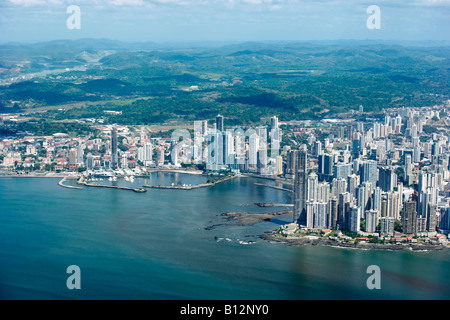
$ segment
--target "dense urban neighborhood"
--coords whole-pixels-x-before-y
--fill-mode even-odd
[[[215,119],[194,121],[193,125],[156,131],[149,126],[131,126],[102,123],[102,119],[79,120],[78,123],[89,127],[90,134],[82,136],[74,133],[57,133],[47,136],[39,136],[28,132],[2,139],[0,143],[0,167],[4,175],[42,176],[48,174],[74,174],[79,177],[104,177],[112,179],[145,175],[154,170],[198,170],[215,176],[248,174],[276,181],[277,187],[293,193],[293,222],[277,229],[276,234],[284,238],[294,238],[314,235],[341,242],[372,243],[447,244],[450,227],[449,148],[449,101],[446,105],[419,108],[399,108],[385,109],[382,113],[364,112],[363,105],[356,111],[317,121],[281,121],[274,115],[268,125],[251,128],[227,125],[226,118],[218,114]],[[3,129],[24,120],[20,115],[2,114]]]

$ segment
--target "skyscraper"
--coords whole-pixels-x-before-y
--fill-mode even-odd
[[[417,204],[415,201],[406,201],[404,205],[404,208],[402,217],[402,221],[403,233],[406,234],[415,234],[416,232],[417,216],[417,212],[416,208]]]
[[[216,129],[219,131],[223,131],[224,127],[224,120],[223,116],[221,116],[220,114],[216,116]]]
[[[117,131],[114,127],[111,132],[111,167],[112,169],[116,169],[118,164],[118,144]]]
[[[349,215],[348,228],[350,232],[359,232],[360,230],[361,210],[362,209],[358,206],[351,206],[350,208]]]
[[[366,212],[365,217],[366,215],[366,220],[365,231],[368,232],[372,233],[376,232],[376,228],[378,224],[378,220],[379,212],[375,210],[370,210]]]
[[[274,116],[272,117],[271,118],[271,130],[277,129],[278,127],[278,117]]]
[[[335,165],[334,166],[333,177],[337,179],[342,179],[340,178],[347,179],[348,176],[352,174],[352,165],[349,163],[339,163]],[[319,159],[319,167],[320,165],[320,157]]]
[[[77,147],[77,164],[79,164],[79,165],[83,164],[84,156],[84,148],[82,144],[80,142]]]
[[[377,187],[378,176],[378,172],[377,165],[376,161],[372,160],[367,160],[369,161],[364,162],[361,169],[361,183],[367,181],[371,183],[373,188]]]
[[[73,148],[72,147],[69,151],[69,166],[72,166],[77,164],[77,149]]]
[[[307,189],[307,200],[313,202],[317,201],[318,199],[317,193],[318,189],[318,178],[317,174],[314,173],[316,172],[312,172],[312,173],[308,175],[307,182],[308,180]]]
[[[319,181],[326,181],[330,182],[332,180],[333,174],[333,158],[331,155],[327,154],[320,154],[318,158],[318,175]],[[346,176],[343,178],[347,178]]]
[[[294,206],[293,221],[301,224],[305,224],[306,220],[306,211],[307,189],[307,155],[306,151],[295,150],[294,153],[295,163],[295,168],[294,191]]]
[[[389,167],[383,167],[379,169],[379,187],[385,192],[391,192],[397,185],[397,176],[394,171],[393,168]]]
[[[292,150],[289,150],[286,157],[286,162],[285,177],[289,179],[294,179],[295,177],[296,160],[295,155],[296,157],[296,151]]]
[[[144,165],[148,166],[151,162],[152,164],[153,156],[153,148],[152,144],[147,142],[147,143],[144,144],[143,151],[143,159]]]
[[[338,217],[338,200],[335,196],[334,198],[330,199],[328,203],[328,227],[333,229],[337,227]]]

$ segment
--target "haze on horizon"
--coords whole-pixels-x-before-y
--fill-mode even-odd
[[[402,1],[382,0],[365,1],[349,0],[93,0],[6,0],[0,2],[0,43],[13,42],[38,42],[65,39],[104,38],[129,42],[166,42],[215,41],[219,42],[238,41],[281,41],[328,40],[351,39],[355,40],[450,41],[450,0],[406,0]],[[381,20],[381,29],[367,29],[366,21],[370,15],[366,11],[370,5],[380,6]],[[77,5],[81,11],[81,28],[72,30],[67,28],[66,22],[70,15],[66,9],[71,5]]]

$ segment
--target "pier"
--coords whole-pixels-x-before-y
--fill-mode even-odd
[[[163,189],[186,190],[189,190],[213,186],[216,184],[224,182],[233,178],[238,177],[238,175],[234,175],[232,176],[222,177],[216,180],[206,183],[194,185],[182,186],[176,185],[178,186],[159,186],[145,185],[142,187],[146,188]]]
[[[214,183],[205,183],[207,184],[202,184],[187,186],[157,186],[147,185],[143,185],[144,188],[165,189],[173,189],[186,190],[190,190],[198,188],[208,187],[214,185]]]
[[[65,176],[63,179],[58,182],[58,185],[65,188],[74,189],[83,189],[82,187],[72,186],[64,185],[64,183],[67,179],[69,177]]]
[[[124,190],[128,190],[133,191],[139,193],[147,192],[147,190],[143,188],[134,188],[117,186],[107,185],[103,185],[95,183],[88,183],[81,179],[76,183],[86,186],[93,187],[99,187],[117,189]]]

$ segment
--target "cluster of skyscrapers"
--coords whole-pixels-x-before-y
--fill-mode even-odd
[[[294,206],[293,221],[304,227],[320,229],[336,229],[385,235],[393,235],[395,230],[408,235],[432,234],[438,231],[448,233],[450,221],[449,194],[445,187],[449,174],[449,154],[447,134],[425,134],[422,129],[428,118],[437,114],[426,115],[426,110],[417,111],[406,109],[400,109],[395,116],[386,115],[384,125],[377,122],[370,124],[369,130],[364,130],[364,123],[331,125],[329,132],[333,133],[326,138],[327,148],[322,148],[322,142],[312,139],[309,147],[305,143],[297,150],[289,150],[286,157],[285,177],[294,180]],[[394,143],[391,139],[397,139]]]

